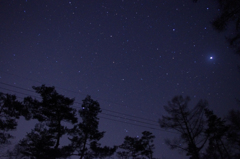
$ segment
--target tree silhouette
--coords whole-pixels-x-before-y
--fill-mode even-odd
[[[31,116],[30,115],[28,111],[22,104],[22,103],[16,100],[16,96],[15,95],[5,94],[0,92],[0,144],[10,143],[9,139],[14,137],[12,135],[8,133],[9,131],[14,130],[15,130],[17,126],[17,122],[16,119],[19,119],[20,116],[24,116],[25,118],[25,119],[29,120]]]
[[[206,153],[204,154],[204,158],[213,159],[217,158],[222,159],[230,159],[229,148],[226,142],[227,138],[227,133],[229,129],[229,128],[225,123],[226,121],[222,119],[217,117],[213,112],[207,109],[205,109],[205,114],[207,118],[207,124],[208,126],[204,133],[208,136],[209,136],[208,142],[208,146],[206,149]]]
[[[33,118],[39,120],[40,124],[38,123],[31,133],[28,133],[25,139],[22,140],[20,144],[25,147],[25,152],[23,151],[24,154],[33,156],[33,154],[29,153],[31,149],[32,150],[37,149],[38,153],[48,153],[51,157],[50,152],[54,151],[51,149],[54,148],[55,157],[53,155],[52,158],[55,158],[58,156],[60,151],[67,150],[63,147],[59,148],[60,143],[60,139],[63,135],[67,134],[70,129],[63,125],[65,123],[69,123],[73,124],[77,122],[76,110],[71,107],[75,99],[71,99],[57,93],[54,87],[47,87],[43,85],[39,87],[32,87],[41,96],[42,100],[40,101],[36,100],[31,97],[27,97],[24,99],[24,103],[27,107],[31,108],[31,112],[33,116]],[[44,142],[47,147],[42,147],[45,149],[38,149],[40,145],[44,145]],[[46,150],[48,147],[49,151]],[[44,128],[41,127],[44,125]],[[43,152],[39,152],[40,151],[45,151]]]
[[[11,149],[7,150],[5,157],[6,156],[8,156],[8,159],[24,159],[25,156],[21,153],[21,152],[23,148],[17,144],[18,145],[15,145],[13,149],[9,150]]]
[[[90,96],[88,96],[83,100],[82,109],[78,111],[80,116],[83,120],[76,125],[75,125],[70,134],[72,137],[68,139],[71,141],[71,145],[68,146],[71,147],[73,152],[72,155],[76,155],[80,157],[80,159],[84,158],[105,157],[110,156],[115,152],[117,147],[115,146],[112,148],[106,147],[106,146],[102,148],[97,142],[103,137],[105,132],[100,132],[98,129],[99,120],[98,115],[101,111],[100,106],[98,102],[93,100]]]
[[[137,137],[132,137],[126,136],[124,139],[124,143],[118,147],[125,150],[128,150],[123,152],[118,152],[118,156],[121,156],[126,155],[126,157],[131,157],[135,158],[141,155],[141,151],[143,150],[143,145],[142,147],[141,143]]]
[[[229,122],[228,127],[229,125],[228,137],[227,135],[228,139],[228,140],[231,146],[231,151],[232,149],[234,156],[233,154],[233,158],[240,158],[240,137],[239,139],[240,133],[240,111],[238,110],[231,110],[228,115],[227,118]]]
[[[91,141],[90,149],[94,152],[93,155],[95,158],[101,158],[99,159],[104,158],[110,156],[112,156],[115,152],[117,148],[115,145],[113,148],[111,148],[107,146],[101,147],[101,144],[100,144],[95,141],[93,141],[92,143]]]
[[[123,144],[122,144],[118,147],[126,151],[121,151],[117,152],[118,157],[121,158],[127,158],[131,157],[134,158],[138,158],[140,157],[142,159],[147,158],[152,159],[153,151],[154,147],[153,140],[155,137],[151,132],[145,131],[143,133],[142,131],[142,136],[141,138],[137,137],[132,137],[126,136],[124,140]]]
[[[218,0],[219,5],[220,9],[220,16],[217,17],[212,23],[213,27],[217,30],[219,31],[223,31],[227,29],[230,24],[230,27],[233,22],[235,25],[235,29],[232,35],[232,36],[227,37],[227,39],[231,46],[233,46],[236,50],[236,54],[237,52],[240,56],[240,1],[238,0]],[[192,1],[196,2],[199,0],[194,0]]]
[[[21,151],[24,156],[27,156],[31,158],[40,159],[46,158],[47,159],[53,159],[56,157],[54,153],[54,150],[56,149],[53,148],[55,144],[54,137],[49,131],[45,124],[41,123],[37,123],[39,124],[36,124],[34,129],[29,133],[27,133],[26,138],[22,139],[19,143],[19,146],[21,146],[23,150]]]
[[[152,159],[153,155],[152,157],[153,153],[153,149],[155,149],[155,147],[153,143],[152,145],[153,141],[153,140],[155,137],[156,136],[152,135],[152,133],[147,131],[145,131],[141,134],[143,134],[142,138],[140,139],[142,144],[144,147],[144,152],[143,150],[141,154],[148,157],[150,159]]]
[[[207,106],[207,102],[201,100],[194,108],[190,110],[188,107],[188,103],[191,99],[188,97],[184,98],[181,96],[175,96],[168,104],[168,106],[164,106],[164,108],[169,115],[170,116],[162,116],[162,119],[159,120],[160,126],[167,129],[172,129],[180,133],[180,137],[177,139],[173,139],[172,141],[168,139],[166,140],[166,144],[168,144],[172,149],[176,149],[176,148],[187,152],[187,156],[191,156],[192,159],[197,159],[201,158],[199,153],[200,151],[204,146],[207,140],[207,137],[201,134],[204,132],[204,120],[203,116],[204,114],[204,110]]]

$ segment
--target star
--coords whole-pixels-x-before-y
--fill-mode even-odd
[[[213,59],[212,55],[209,59],[213,60],[211,59]]]

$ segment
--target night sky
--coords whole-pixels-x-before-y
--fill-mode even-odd
[[[240,74],[237,69],[240,59],[229,46],[225,39],[225,35],[232,32],[219,33],[213,29],[210,22],[219,14],[218,5],[214,0],[201,0],[194,4],[191,0],[73,0],[0,0],[0,92],[16,94],[20,101],[28,95],[37,96],[33,91],[32,86],[39,86],[43,84],[47,86],[55,86],[59,93],[71,98],[75,98],[74,108],[80,108],[82,100],[88,95],[99,102],[103,111],[100,115],[100,130],[106,132],[101,144],[112,146],[121,144],[125,136],[140,136],[144,130],[150,131],[156,136],[154,157],[165,157],[165,159],[186,158],[184,153],[180,154],[175,150],[171,150],[164,143],[164,139],[177,135],[160,128],[157,122],[165,113],[163,106],[176,95],[191,96],[190,108],[195,106],[200,99],[208,100],[210,109],[220,116],[226,115],[228,110],[239,108],[235,99],[240,96]],[[33,128],[33,123],[20,120],[16,138],[13,143],[22,138],[26,132]]]

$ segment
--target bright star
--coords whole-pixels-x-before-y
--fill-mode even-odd
[[[213,59],[212,55],[210,58],[211,59]]]

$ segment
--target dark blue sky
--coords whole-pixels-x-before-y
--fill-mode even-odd
[[[142,131],[146,130],[150,131],[156,136],[155,143],[156,149],[154,153],[154,157],[163,157],[167,159],[184,158],[184,154],[180,156],[177,151],[170,150],[164,143],[165,138],[175,136],[159,127],[157,122],[161,115],[165,114],[163,106],[176,95],[191,96],[190,108],[194,106],[201,99],[208,100],[210,108],[219,115],[225,115],[229,109],[239,108],[235,100],[236,97],[240,97],[239,82],[240,75],[236,69],[240,59],[228,45],[224,37],[225,33],[219,33],[213,29],[210,23],[218,14],[217,2],[210,0],[202,0],[196,4],[189,0],[90,0],[80,1],[74,0],[70,1],[66,0],[17,0],[1,0],[0,5],[0,91],[15,94],[21,99],[27,95],[37,95],[32,92],[20,88],[32,90],[31,87],[40,85],[55,86],[58,92],[68,97],[73,98],[79,103],[89,94],[94,99],[99,101],[104,114],[100,115],[100,130],[106,131],[103,143],[108,145],[121,144],[126,135],[133,136],[141,135]],[[116,115],[122,117],[126,114],[148,119],[143,122],[153,123],[151,125],[112,116],[106,114]],[[22,124],[18,127],[17,134],[24,134],[31,129],[34,125],[21,121]],[[140,127],[125,123],[126,122],[144,126]],[[79,108],[80,104],[75,103],[74,107]],[[17,140],[24,136],[18,135]],[[141,120],[136,117],[132,120]],[[114,113],[109,111],[119,112]]]

